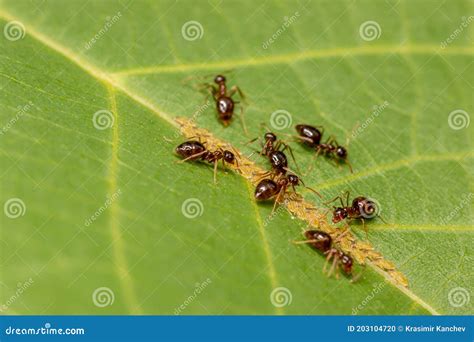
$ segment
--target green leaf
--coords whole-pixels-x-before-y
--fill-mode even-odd
[[[473,254],[473,155],[471,143],[474,125],[467,125],[474,109],[471,92],[474,84],[472,3],[468,1],[450,1],[442,4],[426,1],[377,2],[357,1],[268,2],[256,5],[254,1],[140,2],[103,1],[86,3],[71,0],[65,7],[55,2],[13,1],[1,3],[0,91],[2,186],[0,302],[2,313],[35,314],[354,314],[472,314]],[[387,224],[378,219],[367,222],[369,243],[408,278],[407,290],[373,267],[356,267],[363,275],[358,282],[325,277],[322,272],[325,258],[306,246],[291,245],[291,240],[300,239],[303,224],[284,210],[268,221],[272,206],[254,203],[252,184],[235,173],[218,171],[218,184],[214,186],[210,164],[178,163],[172,149],[182,140],[173,119],[178,116],[192,117],[205,101],[205,96],[183,80],[190,76],[211,78],[219,72],[225,72],[231,85],[238,85],[249,99],[244,114],[251,138],[262,134],[261,123],[271,126],[271,113],[281,109],[290,113],[292,122],[322,125],[342,143],[359,121],[359,130],[348,146],[353,175],[346,166],[340,169],[297,144],[292,144],[299,167],[304,170],[317,163],[304,182],[330,199],[347,190],[377,199]],[[226,129],[218,121],[212,105],[196,117],[196,124],[247,153],[253,151],[237,119]],[[276,299],[292,298],[283,307],[273,305],[269,295],[279,287],[285,288]],[[183,36],[183,24],[196,21],[197,39],[189,31]],[[360,224],[353,222],[352,231],[361,240],[367,239]],[[181,208],[193,198],[197,216]],[[307,200],[324,207],[316,196],[301,190]],[[255,159],[261,168],[269,168],[264,159]],[[294,134],[292,127],[275,133]]]

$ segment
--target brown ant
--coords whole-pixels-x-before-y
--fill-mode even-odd
[[[353,172],[352,166],[348,160],[348,153],[346,148],[338,144],[335,138],[332,136],[329,137],[325,143],[321,143],[322,136],[325,130],[320,126],[300,125],[296,125],[295,128],[298,134],[298,138],[306,145],[316,150],[315,158],[321,154],[333,159],[336,163],[338,162],[342,162],[348,165],[352,174]]]
[[[362,221],[363,227],[367,235],[367,230],[365,224],[365,219],[370,219],[376,216],[378,216],[381,220],[385,222],[379,214],[380,209],[377,204],[377,203],[370,199],[362,196],[359,196],[353,199],[351,205],[349,205],[349,198],[350,194],[349,191],[345,191],[346,199],[345,204],[341,196],[336,197],[332,200],[326,203],[327,204],[331,203],[339,199],[341,206],[339,207],[333,206],[333,215],[332,222],[337,223],[345,219],[352,220],[358,219]]]
[[[322,196],[316,191],[304,185],[303,181],[295,174],[290,174],[286,175],[282,175],[275,180],[268,178],[262,180],[256,185],[254,196],[257,201],[263,201],[275,198],[275,202],[272,211],[272,215],[275,210],[277,204],[280,203],[282,198],[287,191],[291,185],[294,194],[297,194],[295,186],[302,185],[316,194],[320,197]]]
[[[216,108],[218,115],[218,117],[222,124],[226,127],[229,125],[233,116],[235,104],[240,103],[232,99],[233,95],[237,92],[242,100],[245,101],[245,97],[243,93],[239,87],[235,85],[229,89],[228,89],[225,76],[221,75],[217,75],[214,79],[215,84],[209,83],[202,84],[210,93],[213,97],[216,104]],[[243,116],[243,111],[242,106],[240,112],[240,117],[245,134],[248,135],[248,133],[245,122]]]
[[[179,162],[184,162],[190,160],[201,160],[206,161],[210,163],[214,163],[214,183],[216,183],[217,165],[219,160],[222,160],[223,165],[225,166],[225,163],[238,165],[238,163],[234,153],[228,150],[220,148],[215,151],[210,151],[205,147],[203,143],[195,140],[191,140],[182,143],[177,146],[175,150],[177,154],[186,159],[184,159]]]
[[[326,262],[322,271],[326,273],[328,261],[333,260],[331,268],[327,274],[331,276],[336,269],[336,277],[338,277],[337,270],[341,269],[345,275],[351,276],[352,274],[353,260],[351,256],[333,247],[333,241],[330,235],[325,232],[318,230],[307,230],[303,232],[307,240],[297,241],[293,241],[294,244],[309,244],[312,248],[317,250],[326,256]],[[343,233],[336,239],[339,239],[347,233]],[[351,280],[353,283],[358,277],[358,276]]]

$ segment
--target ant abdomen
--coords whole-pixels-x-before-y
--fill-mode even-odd
[[[308,230],[303,233],[308,241],[308,244],[315,249],[323,253],[327,252],[331,247],[332,243],[332,239],[330,235],[322,231],[316,230]]]
[[[301,138],[303,138],[302,141],[307,145],[311,147],[315,147],[320,144],[320,143],[322,136],[322,132],[317,128],[309,125],[305,125],[301,124],[300,125],[296,125],[295,128]]]

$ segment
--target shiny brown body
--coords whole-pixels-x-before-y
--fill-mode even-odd
[[[227,127],[231,122],[234,113],[236,101],[235,102],[232,97],[237,91],[242,99],[245,98],[242,92],[239,87],[235,86],[229,89],[228,88],[226,82],[226,78],[222,75],[217,75],[214,80],[214,84],[208,83],[203,85],[209,89],[214,99],[219,120],[223,125]],[[241,117],[243,126],[246,133],[247,133],[246,127],[242,117]]]

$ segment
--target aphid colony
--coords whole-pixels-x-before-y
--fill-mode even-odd
[[[273,213],[277,205],[283,203],[287,197],[297,200],[302,197],[297,194],[296,187],[300,185],[322,197],[317,191],[306,186],[296,172],[288,167],[288,159],[286,153],[288,151],[292,159],[296,163],[291,147],[285,141],[278,139],[274,133],[269,131],[264,134],[260,151],[255,151],[267,159],[271,166],[270,170],[258,176],[258,182],[255,188],[254,196],[257,201],[274,200]],[[295,127],[297,134],[294,139],[314,151],[313,157],[324,156],[335,164],[343,163],[347,165],[352,173],[352,167],[348,160],[348,152],[346,148],[337,143],[334,137],[330,136],[323,142],[324,127],[298,123]],[[338,239],[333,240],[329,234],[318,230],[305,230],[304,235],[307,240],[294,242],[298,244],[307,244],[325,255],[327,262],[332,261],[332,265],[328,273],[338,275],[338,270],[342,270],[345,275],[352,276],[353,260],[351,256],[338,249],[335,245]],[[218,161],[222,161],[223,166],[231,163],[238,172],[238,152],[219,148],[212,151],[207,148],[205,143],[198,140],[189,140],[176,147],[175,152],[183,158],[180,162],[199,160],[214,164],[214,183],[216,181]],[[363,196],[356,197],[350,204],[349,199],[349,192],[345,192],[345,203],[340,195],[325,204],[331,203],[339,199],[341,206],[332,208],[332,222],[360,220],[365,230],[365,220],[378,216],[378,208],[375,202]],[[231,97],[237,92],[243,100],[245,95],[237,86],[227,89],[226,78],[221,75],[217,75],[214,80],[215,84],[206,83],[201,86],[213,97],[216,104],[218,118],[226,128],[231,122],[234,112],[235,102]],[[241,111],[240,116],[245,133],[246,127],[243,118],[243,111]],[[259,138],[255,138],[248,143],[254,143]]]

